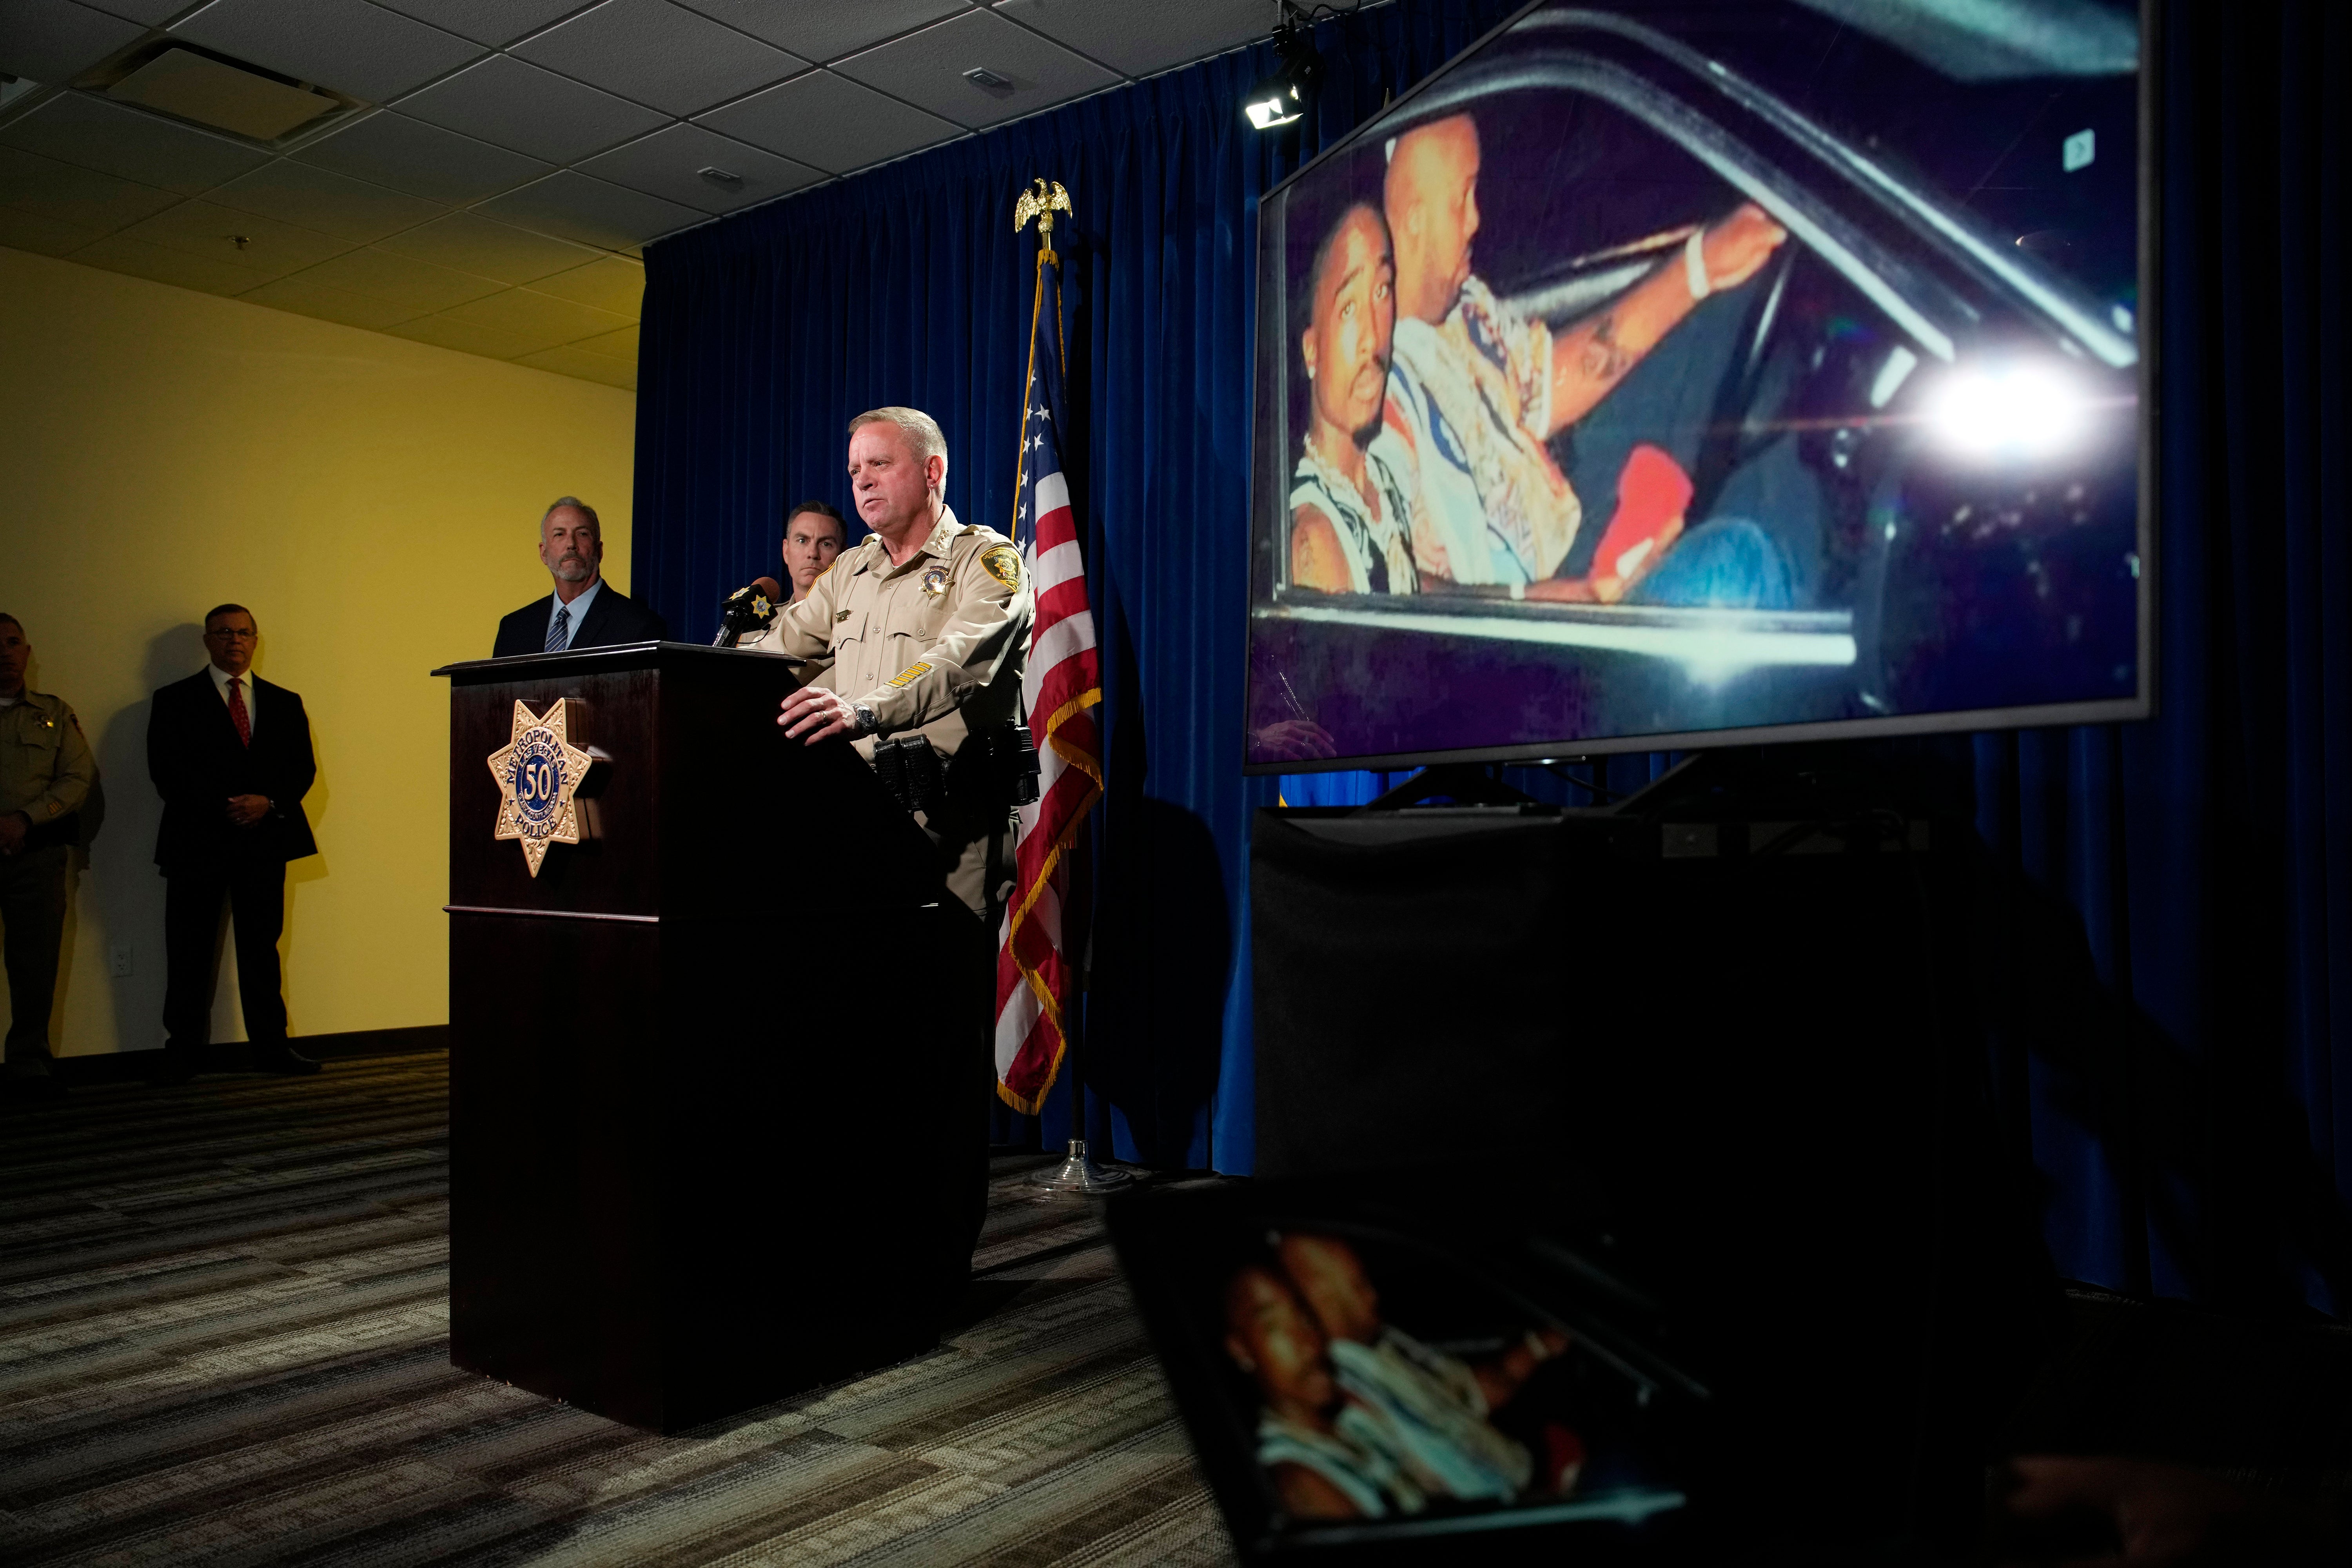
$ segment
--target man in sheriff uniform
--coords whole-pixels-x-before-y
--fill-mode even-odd
[[[951,763],[968,741],[1015,721],[1034,598],[1016,550],[1002,533],[960,521],[944,500],[947,447],[938,424],[919,410],[892,405],[860,414],[849,426],[848,470],[855,506],[871,531],[857,546],[843,551],[801,600],[780,608],[772,626],[744,647],[810,659],[831,657],[832,664],[786,700],[777,722],[807,744],[845,733],[870,762],[876,739],[919,731],[949,763],[950,805],[955,807],[959,772]],[[971,811],[950,810],[929,825],[955,861],[946,879],[950,892],[985,920],[990,830],[1010,819],[1010,802],[992,801]]]
[[[22,626],[13,616],[0,614],[0,926],[5,926],[5,961],[10,993],[11,1022],[6,1037],[5,1068],[9,1087],[33,1092],[54,1092],[47,1033],[62,939],[69,847],[79,839],[79,815],[97,778],[96,762],[74,712],[63,700],[27,689],[25,679],[32,650]]]

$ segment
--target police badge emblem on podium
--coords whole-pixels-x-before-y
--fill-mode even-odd
[[[558,699],[543,715],[534,715],[520,699],[515,702],[510,743],[488,756],[488,763],[501,794],[493,838],[520,840],[531,878],[537,878],[550,844],[577,844],[593,834],[587,801],[575,799],[575,793],[598,757],[572,742],[570,731],[572,718],[565,699]]]

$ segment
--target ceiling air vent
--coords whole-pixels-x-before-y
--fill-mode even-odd
[[[261,142],[273,142],[320,116],[344,106],[340,100],[309,88],[258,74],[184,48],[171,47],[104,89],[110,97]]]

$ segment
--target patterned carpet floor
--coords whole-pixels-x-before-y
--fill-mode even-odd
[[[12,1564],[915,1564],[1091,1565],[1226,1563],[1232,1552],[1113,1261],[1096,1207],[1026,1191],[1017,1178],[1035,1162],[1002,1162],[961,1324],[929,1355],[675,1436],[651,1436],[452,1367],[446,1343],[446,1058],[437,1053],[337,1060],[316,1079],[209,1078],[184,1088],[86,1087],[61,1103],[0,1110],[0,1561]]]

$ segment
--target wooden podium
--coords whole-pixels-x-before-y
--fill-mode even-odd
[[[451,1353],[456,1364],[647,1429],[674,1432],[926,1350],[959,1302],[985,1197],[988,953],[979,921],[944,892],[932,846],[844,740],[805,747],[773,722],[797,666],[775,655],[651,643],[451,665],[450,767]],[[520,840],[494,838],[507,789],[488,761],[517,739],[516,703],[542,718],[561,698],[570,746],[588,752],[572,802],[581,841],[549,843],[534,877]]]

